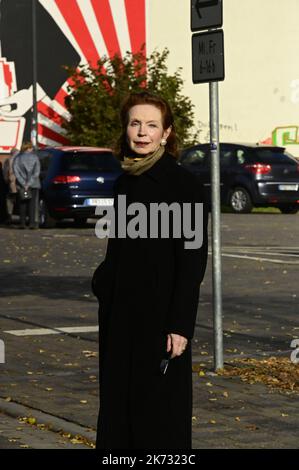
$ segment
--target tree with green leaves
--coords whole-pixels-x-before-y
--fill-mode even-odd
[[[193,144],[198,136],[198,131],[194,129],[194,106],[189,98],[182,94],[183,83],[180,67],[172,76],[168,73],[166,64],[169,53],[167,48],[162,53],[155,51],[146,59],[143,52],[136,54],[128,53],[123,57],[116,55],[110,58],[99,59],[97,68],[92,68],[88,65],[82,66],[78,69],[67,68],[72,81],[72,85],[69,90],[69,94],[65,100],[67,108],[71,116],[71,120],[63,122],[63,126],[66,130],[66,136],[73,145],[104,146],[114,146],[120,134],[120,127],[119,112],[122,102],[129,93],[147,90],[150,92],[158,94],[168,101],[173,111],[178,139],[180,147]]]

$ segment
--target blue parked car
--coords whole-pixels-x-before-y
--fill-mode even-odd
[[[66,218],[73,218],[76,225],[83,226],[89,218],[95,217],[95,209],[97,205],[106,205],[113,204],[113,188],[115,180],[122,172],[120,163],[109,148],[83,147],[47,147],[37,152],[41,163],[41,182],[42,188],[40,194],[40,225],[44,227],[54,227],[57,221]]]

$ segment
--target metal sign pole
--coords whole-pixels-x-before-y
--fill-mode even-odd
[[[37,45],[36,22],[36,0],[32,0],[32,61],[33,69],[32,67],[33,75],[33,105],[32,120],[31,139],[34,150],[37,150],[38,144],[38,140],[37,138],[38,134],[37,129],[38,131],[37,112]]]
[[[215,371],[223,367],[223,342],[222,319],[222,298],[221,275],[221,242],[220,219],[221,210],[220,195],[220,185],[219,130],[219,111],[218,88],[218,82],[209,82],[209,89],[210,115],[210,136],[211,158],[211,192],[212,214],[212,261],[213,283],[213,301],[214,323],[214,363]]]
[[[223,23],[223,5],[222,0],[191,0],[191,30],[200,32],[192,36],[192,75],[193,83],[209,83],[210,121],[211,178],[212,232],[212,260],[213,294],[214,340],[214,364],[215,370],[223,368],[223,344],[221,266],[221,242],[220,219],[221,210],[220,193],[220,172],[219,137],[219,112],[218,89],[218,80],[224,80],[224,48],[223,31],[218,29]]]

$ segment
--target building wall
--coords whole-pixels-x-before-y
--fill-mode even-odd
[[[279,145],[285,145],[294,155],[299,156],[299,60],[298,56],[299,32],[298,24],[299,12],[299,0],[293,0],[229,0],[223,0],[224,8],[224,20],[223,24],[225,48],[225,64],[226,74],[225,81],[219,83],[220,112],[220,138],[224,141],[251,142],[267,142]],[[200,137],[201,141],[207,141],[209,137],[209,93],[207,84],[192,85],[190,13],[190,0],[147,0],[147,46],[149,54],[155,48],[160,50],[167,46],[170,50],[169,69],[173,71],[182,66],[182,75],[185,81],[184,93],[190,96],[195,106],[196,120],[200,121],[202,130]]]

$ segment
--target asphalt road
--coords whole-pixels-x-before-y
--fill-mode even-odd
[[[97,302],[90,291],[90,281],[93,272],[105,254],[105,242],[96,238],[93,223],[82,229],[74,228],[71,223],[65,223],[55,229],[31,231],[0,227],[1,248],[0,253],[0,315],[1,323],[0,338],[5,342],[5,363],[0,364],[0,397],[46,412],[86,427],[95,429],[98,405]],[[222,214],[222,254],[224,357],[225,361],[237,356],[290,355],[290,342],[299,337],[298,304],[299,230],[299,215],[267,214],[252,214],[246,215]],[[209,262],[201,293],[196,330],[193,342],[194,360],[213,366],[213,318],[211,256]]]

